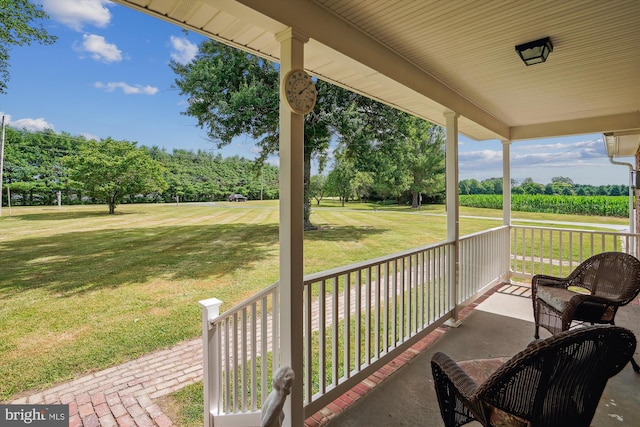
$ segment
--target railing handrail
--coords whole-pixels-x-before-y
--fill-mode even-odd
[[[304,276],[304,282],[305,284],[316,281],[322,278],[326,278],[327,279],[350,273],[387,262],[391,262],[419,252],[448,245],[453,242],[447,240],[401,251],[367,260],[354,263],[310,274]]]
[[[459,239],[460,241],[465,240],[469,240],[475,237],[488,234],[502,230],[506,228],[510,228],[510,226],[508,225],[502,225],[490,229],[484,230],[479,231],[474,233],[463,236],[462,235]]]
[[[522,228],[540,230],[553,230],[569,232],[584,233],[595,233],[608,235],[612,236],[616,235],[617,236],[637,237],[640,236],[638,233],[631,233],[627,231],[605,230],[589,230],[573,228],[550,227],[534,226],[517,224],[513,224],[508,227],[513,228]],[[482,233],[482,231],[478,233]]]
[[[244,300],[227,310],[220,314],[217,318],[218,319],[226,318],[241,312],[248,307],[257,302],[266,296],[274,292],[276,292],[279,285],[279,281],[276,281],[271,285],[263,289],[257,293],[250,297]]]

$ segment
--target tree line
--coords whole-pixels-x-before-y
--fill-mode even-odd
[[[278,167],[237,157],[223,158],[210,152],[175,149],[171,153],[157,147],[137,147],[135,143],[108,139],[98,142],[64,132],[58,134],[52,130],[33,132],[7,127],[3,181],[2,204],[7,207],[10,192],[12,205],[39,205],[93,203],[107,203],[112,214],[119,203],[146,202],[197,202],[226,200],[230,194],[239,193],[251,199],[277,199],[279,195]],[[442,203],[444,199],[444,157],[442,128],[408,116],[401,126],[409,136],[396,142],[387,141],[377,144],[362,143],[358,149],[351,151],[339,144],[330,172],[310,177],[309,195],[318,205],[325,196],[338,197],[343,203],[352,200],[407,204],[417,207],[422,203]],[[570,178],[554,177],[548,185],[537,184],[529,178],[520,183],[512,182],[512,194],[517,195],[542,196],[626,196],[629,187],[622,185],[595,186],[574,184]],[[461,203],[478,206],[502,204],[494,199],[469,199],[464,196],[502,194],[502,178],[492,178],[481,181],[473,179],[459,181]],[[626,209],[623,202],[619,207],[606,209],[609,214]],[[540,208],[540,200],[534,202],[527,201],[523,206]],[[593,202],[579,204],[591,213]],[[566,205],[554,199],[554,206]]]
[[[112,214],[118,203],[147,202],[194,202],[226,200],[230,194],[241,193],[252,199],[278,199],[278,168],[267,164],[262,164],[258,168],[252,161],[238,157],[227,158],[205,151],[174,150],[170,153],[157,147],[138,147],[135,142],[108,139],[97,141],[63,132],[58,134],[52,130],[33,132],[6,127],[2,204],[6,207],[9,202],[7,194],[11,195],[11,205],[51,205],[59,202],[63,204],[107,203]]]
[[[275,166],[238,157],[223,158],[208,151],[175,149],[171,153],[158,147],[138,147],[134,142],[114,140],[110,138],[98,141],[51,130],[33,132],[6,127],[6,136],[2,202],[4,206],[10,205],[51,205],[56,204],[107,203],[112,214],[119,203],[162,202],[197,202],[226,200],[230,194],[239,193],[251,199],[277,199],[279,195],[279,169]],[[344,149],[336,151],[336,159],[327,175],[315,175],[311,177],[310,194],[319,203],[323,196],[337,196],[344,202],[351,200],[377,200],[401,203],[441,202],[444,196],[444,153],[442,149],[442,129],[424,121],[413,118],[404,124],[412,136],[394,144],[367,145],[357,156],[348,154]],[[417,199],[414,194],[425,196]]]
[[[555,195],[570,196],[624,196],[629,194],[629,187],[626,185],[601,185],[597,186],[589,185],[577,184],[567,177],[553,177],[550,183],[542,184],[534,182],[532,178],[526,178],[520,183],[514,180],[511,181],[511,194],[534,195],[546,195],[551,196]],[[495,194],[500,196],[503,192],[503,178],[491,178],[480,181],[473,179],[460,180],[459,185],[459,191],[460,195],[478,195],[482,194],[489,195]]]

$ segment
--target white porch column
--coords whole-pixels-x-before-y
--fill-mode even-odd
[[[503,154],[503,225],[510,226],[511,224],[511,186],[510,163],[510,150],[511,140],[502,140]],[[505,272],[502,278],[503,281],[510,282],[511,278],[510,258],[511,254],[510,245],[510,240],[508,237],[501,248],[505,251],[502,258],[504,263],[503,270]]]
[[[458,152],[458,120],[459,114],[454,112],[446,112],[444,116],[446,120],[446,198],[447,222],[447,241],[454,241],[455,249],[449,264],[450,271],[453,272],[450,283],[451,287],[451,297],[456,308],[454,310],[453,321],[457,323],[458,317],[458,310],[457,306],[459,278],[459,191]]]
[[[302,379],[303,375],[303,306],[303,254],[304,220],[303,203],[304,159],[303,155],[304,143],[304,116],[291,112],[281,93],[280,98],[279,147],[280,165],[279,208],[280,272],[279,292],[280,296],[280,366],[291,366],[296,375],[290,395],[285,404],[284,426],[304,426],[303,395]],[[295,68],[303,68],[303,45],[308,41],[307,37],[290,28],[275,35],[281,46],[280,63],[280,80],[282,88],[282,81],[287,72]]]
[[[511,140],[502,140],[503,154],[503,225],[511,225],[511,189],[510,166],[510,148]]]

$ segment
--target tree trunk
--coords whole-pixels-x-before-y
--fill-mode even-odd
[[[413,192],[412,195],[412,208],[419,208],[421,204],[420,197],[420,193],[416,192]]]
[[[304,154],[304,231],[317,230],[317,227],[313,225],[310,221],[310,215],[311,211],[310,207],[311,203],[310,196],[310,187],[311,165],[311,150],[304,149]]]
[[[116,202],[116,196],[114,195],[112,195],[109,199],[108,203],[109,207],[109,214],[115,214]]]

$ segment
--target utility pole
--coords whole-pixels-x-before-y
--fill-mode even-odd
[[[0,216],[2,216],[2,194],[3,172],[4,155],[5,135],[5,117],[3,114],[2,119],[1,125],[0,146]]]

